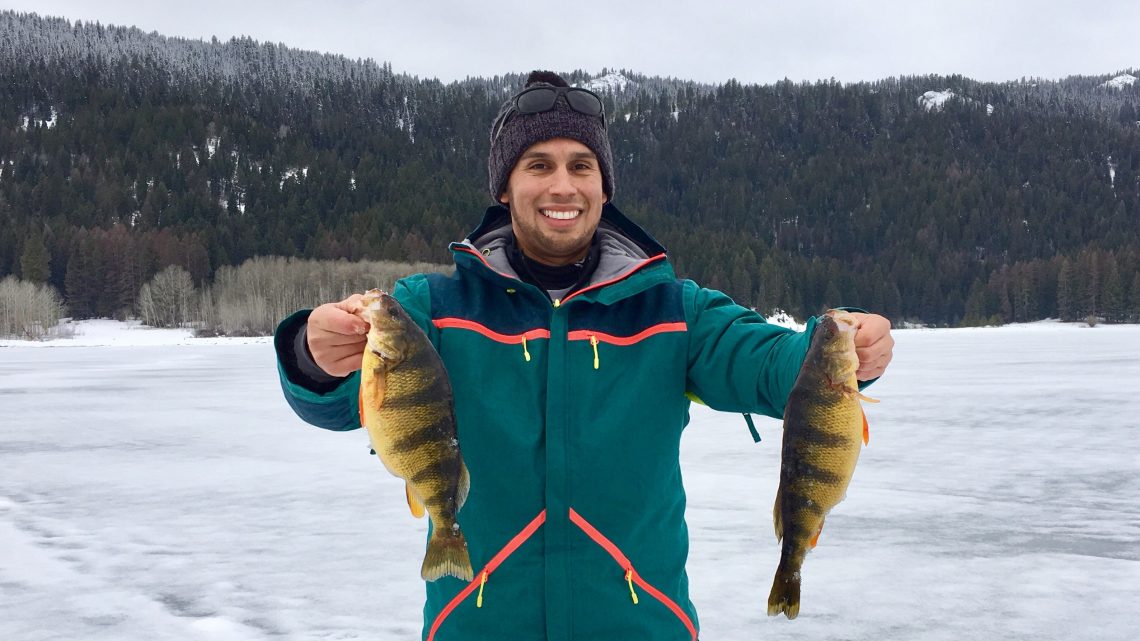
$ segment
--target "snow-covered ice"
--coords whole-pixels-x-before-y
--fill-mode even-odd
[[[186,332],[84,322],[81,334],[50,349],[5,341],[0,351],[0,640],[109,640],[418,639],[423,590],[418,576],[425,524],[409,516],[400,483],[371,455],[363,432],[332,433],[303,425],[282,401],[268,341],[190,339]],[[767,617],[764,606],[779,552],[771,527],[771,504],[777,485],[780,436],[777,420],[757,419],[763,442],[754,445],[740,416],[695,407],[682,445],[691,539],[690,580],[705,640],[875,640],[1134,640],[1140,617],[1140,444],[1136,417],[1140,415],[1140,327],[1036,324],[1000,328],[896,331],[896,361],[869,393],[882,403],[866,406],[872,433],[845,501],[832,511],[818,547],[804,565],[803,607],[796,621]]]

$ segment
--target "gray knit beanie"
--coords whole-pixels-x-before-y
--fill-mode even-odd
[[[525,150],[537,143],[556,138],[568,138],[580,142],[592,150],[598,159],[603,180],[603,187],[608,198],[612,199],[614,192],[613,160],[610,144],[602,118],[584,114],[570,108],[564,96],[560,96],[552,110],[533,114],[521,114],[514,111],[514,95],[501,108],[491,130],[491,144],[488,165],[490,194],[497,203],[506,187],[510,173]],[[555,73],[547,71],[534,71],[528,77],[525,88],[540,86],[567,87],[566,81]]]

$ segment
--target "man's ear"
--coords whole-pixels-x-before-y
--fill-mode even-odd
[[[499,202],[505,205],[509,205],[509,198],[507,194],[508,193],[504,191],[500,196],[499,198]]]

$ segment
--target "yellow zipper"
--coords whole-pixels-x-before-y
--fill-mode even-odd
[[[487,581],[488,576],[488,572],[484,570],[481,575],[480,585],[479,592],[477,598],[477,608],[481,608],[483,603],[483,593],[484,587]]]
[[[639,602],[636,592],[634,591],[632,577],[633,572],[632,567],[627,569],[625,577],[628,584],[631,595],[632,601],[636,606]]]

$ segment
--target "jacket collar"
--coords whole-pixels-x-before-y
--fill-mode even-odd
[[[621,281],[646,266],[665,262],[665,248],[639,226],[628,219],[612,204],[607,203],[603,208],[597,239],[601,249],[599,262],[587,285],[578,291],[582,292],[592,290]],[[500,205],[488,208],[480,225],[474,229],[464,241],[452,244],[452,251],[473,255],[492,272],[510,279],[519,279],[507,258],[506,251],[512,236],[509,209]]]
[[[607,202],[602,208],[601,223],[614,230],[640,247],[647,257],[666,253],[666,249],[643,229],[628,219],[611,203]],[[470,232],[464,242],[480,250],[497,236],[510,231],[510,213],[508,207],[501,205],[488,207],[480,224]]]

